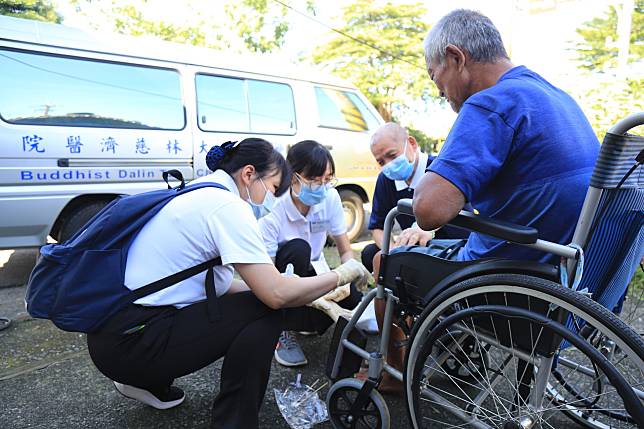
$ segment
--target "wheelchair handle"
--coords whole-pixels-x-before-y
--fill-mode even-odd
[[[632,114],[621,120],[619,122],[609,129],[608,133],[619,135],[625,134],[627,132],[631,129],[644,124],[644,112],[638,112]]]

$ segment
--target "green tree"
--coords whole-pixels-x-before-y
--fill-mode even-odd
[[[438,153],[439,140],[430,137],[422,131],[417,129],[410,125],[404,128],[406,128],[409,134],[414,137],[422,151],[426,153]]]
[[[0,0],[0,15],[4,15],[47,22],[61,23],[62,19],[60,15],[56,13],[55,9],[51,2],[46,0]]]
[[[186,20],[189,24],[184,24],[152,18],[146,13],[155,2],[147,0],[71,0],[97,27],[102,26],[122,34],[138,36],[147,35],[154,36],[162,40],[233,51],[268,52],[280,48],[284,44],[286,35],[290,27],[287,14],[288,8],[276,2],[265,0],[228,0],[217,2],[206,8],[192,0],[174,4],[176,8],[181,8],[184,16],[186,10],[190,11]],[[313,0],[300,0],[308,9],[312,8]]]
[[[614,67],[617,61],[618,49],[616,44],[618,15],[615,6],[611,5],[605,15],[584,23],[577,31],[581,39],[575,46],[581,66],[586,69],[593,70],[602,69],[606,67]],[[637,0],[632,17],[629,56],[629,61],[640,61],[644,55],[644,0]]]
[[[131,4],[113,8],[113,26],[115,31],[119,33],[136,36],[147,35],[156,36],[162,40],[180,43],[187,43],[199,46],[207,46],[205,32],[198,26],[178,26],[167,22],[150,20],[146,19],[141,11]]]
[[[616,8],[611,5],[605,15],[587,22],[577,31],[583,40],[576,45],[580,67],[589,71],[588,75],[580,79],[572,90],[586,114],[600,142],[609,128],[619,120],[634,112],[644,110],[644,82],[641,77],[636,75],[623,78],[616,72],[618,49],[616,45],[618,16]],[[636,0],[632,18],[629,52],[629,62],[641,62],[644,55],[644,0]],[[638,133],[639,127],[633,131]],[[637,73],[636,68],[632,71]]]
[[[602,141],[605,134],[613,125],[630,114],[640,111],[644,111],[644,81],[640,79],[628,79],[622,80],[613,78],[609,76],[595,76],[595,79],[591,79],[587,85],[582,85],[575,95],[589,120],[599,140]],[[642,127],[638,127],[630,131],[635,134],[642,134]],[[602,81],[596,81],[602,77]]]
[[[264,0],[241,0],[227,3],[225,7],[226,12],[232,22],[234,22],[233,29],[243,41],[249,51],[265,53],[282,47],[285,41],[285,37],[290,28],[290,22],[286,19],[289,10],[285,5],[274,1]],[[312,0],[300,1],[304,5],[307,11],[312,12],[315,4]],[[298,2],[289,1],[289,4],[297,4]]]
[[[338,30],[346,35],[340,34],[324,45],[316,47],[312,56],[313,62],[327,66],[333,73],[354,83],[369,99],[386,121],[390,121],[393,116],[393,108],[395,104],[402,104],[405,99],[428,96],[434,88],[429,85],[425,70],[421,42],[430,27],[422,20],[426,10],[422,3],[398,4],[387,3],[383,5],[369,0],[358,0],[343,9],[343,26]]]

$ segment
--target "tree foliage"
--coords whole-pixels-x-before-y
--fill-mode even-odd
[[[54,6],[47,0],[0,0],[0,15],[12,16],[21,18],[49,22],[59,23],[63,20],[60,15],[56,13]]]
[[[405,127],[409,134],[414,137],[422,151],[429,154],[433,153],[437,153],[439,148],[439,140],[430,137],[422,131],[417,129],[410,125]]]
[[[146,19],[141,11],[132,5],[124,5],[113,8],[113,22],[114,30],[119,33],[136,36],[147,35],[156,36],[162,40],[183,43],[189,43],[198,46],[206,46],[206,36],[203,30],[198,26],[179,26],[163,21],[157,21]]]
[[[620,120],[633,113],[644,110],[644,81],[640,79],[628,79],[622,80],[613,78],[607,75],[601,82],[594,81],[580,90],[576,96],[595,132],[601,142],[608,129]],[[641,126],[630,131],[636,134],[642,134]]]
[[[269,52],[283,46],[290,25],[287,14],[288,9],[278,3],[267,0],[229,0],[214,3],[207,8],[202,8],[203,3],[193,4],[194,0],[175,3],[174,7],[181,8],[185,15],[186,10],[190,11],[184,23],[176,23],[171,16],[168,21],[149,16],[146,12],[155,1],[141,0],[70,0],[88,17],[93,15],[101,17],[101,23],[95,26],[106,25],[108,29],[127,35],[152,35],[162,40],[233,51]],[[312,8],[312,0],[298,0],[308,9]]]
[[[644,84],[637,66],[633,67],[629,76],[623,79],[616,72],[618,49],[616,44],[618,16],[615,8],[612,4],[605,15],[587,22],[577,31],[583,40],[576,47],[581,68],[591,71],[589,75],[582,78],[573,90],[600,141],[611,126],[631,113],[644,110]],[[629,56],[629,63],[641,62],[644,55],[644,0],[636,0],[632,17]],[[633,131],[638,133],[639,127]]]
[[[315,48],[312,58],[315,63],[328,67],[333,73],[354,83],[368,98],[386,120],[392,120],[393,105],[409,100],[429,95],[429,85],[425,70],[421,43],[429,27],[422,19],[426,11],[422,3],[407,4],[377,3],[367,0],[357,0],[344,8],[342,18],[344,23],[339,30],[347,35],[339,34],[327,43]]]
[[[577,55],[582,67],[591,70],[602,69],[606,67],[614,67],[617,61],[618,49],[616,42],[618,38],[617,33],[618,14],[614,5],[610,5],[608,11],[604,16],[595,18],[585,23],[577,31],[582,40],[576,44]],[[641,60],[644,55],[644,0],[637,0],[632,16],[629,56],[629,61]]]
[[[289,10],[286,6],[269,0],[243,0],[227,3],[225,7],[227,14],[234,24],[232,29],[243,41],[248,50],[262,53],[269,52],[283,46],[286,35],[290,28],[290,23],[286,18]],[[302,2],[308,11],[312,11],[314,6],[313,0],[306,0]],[[297,2],[290,1],[289,4],[296,4]]]

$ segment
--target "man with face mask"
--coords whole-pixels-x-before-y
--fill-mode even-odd
[[[404,128],[395,123],[386,123],[376,130],[371,139],[370,147],[373,155],[382,170],[378,177],[372,201],[372,210],[368,228],[372,233],[374,244],[369,245],[364,248],[361,255],[362,263],[371,271],[373,270],[372,259],[382,247],[384,222],[386,216],[391,209],[396,206],[400,199],[413,198],[414,191],[429,166],[435,157],[426,154],[421,151],[414,137],[408,134]],[[392,248],[407,245],[414,245],[418,244],[424,246],[436,235],[437,238],[466,238],[469,233],[450,226],[437,231],[424,231],[416,226],[413,218],[401,214],[396,219],[402,231],[391,244]]]

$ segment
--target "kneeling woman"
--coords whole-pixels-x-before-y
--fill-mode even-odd
[[[274,311],[281,308],[303,306],[337,287],[362,275],[362,266],[344,264],[331,273],[309,278],[284,278],[276,269],[267,253],[255,217],[290,186],[290,171],[284,159],[269,142],[254,138],[212,148],[207,157],[208,167],[215,172],[195,182],[217,182],[229,190],[207,187],[175,198],[144,226],[130,248],[126,264],[125,285],[132,290],[195,265],[220,257],[223,264],[156,293],[143,297],[111,318],[100,331],[87,336],[89,353],[97,368],[112,380],[120,393],[160,409],[176,406],[184,400],[184,393],[172,385],[175,379],[196,371],[224,356],[219,393],[214,402],[212,428],[255,428],[267,383],[275,344],[280,333],[286,326],[288,311]],[[239,273],[244,282],[233,280],[233,269]]]
[[[287,160],[294,173],[291,182],[290,191],[278,199],[270,214],[260,219],[259,226],[269,254],[273,259],[278,270],[283,273],[289,263],[294,266],[294,273],[301,277],[315,276],[329,270],[323,255],[323,248],[329,235],[333,238],[342,263],[350,260],[354,257],[346,231],[345,219],[340,197],[334,186],[336,181],[334,161],[328,149],[315,141],[307,140],[298,143],[291,147],[287,155]],[[306,364],[307,360],[293,333],[285,330],[281,336],[275,352],[275,359],[281,364],[287,366],[297,366]],[[332,319],[319,310],[311,308],[306,317],[306,324],[314,326],[314,330],[321,334],[333,323]],[[350,295],[338,303],[342,308],[353,309],[360,302],[362,295],[351,284]],[[297,330],[308,330],[301,326]]]

